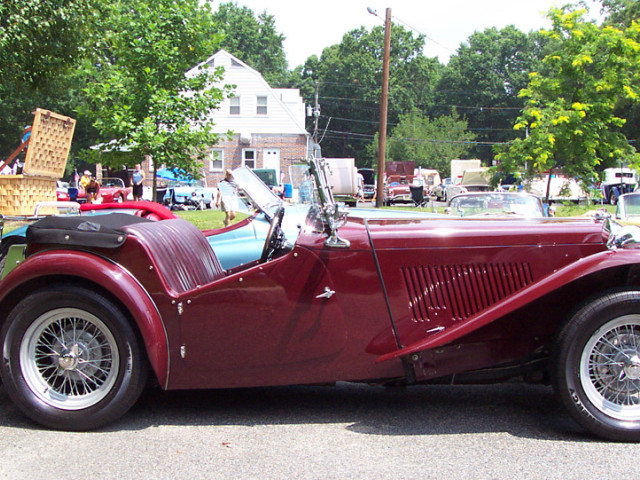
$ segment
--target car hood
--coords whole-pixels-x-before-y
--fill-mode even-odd
[[[400,238],[403,246],[412,245],[419,248],[427,248],[494,247],[526,245],[532,246],[555,245],[601,245],[605,248],[606,236],[603,232],[603,223],[591,220],[561,218],[519,219],[469,219],[432,216],[428,218],[392,218],[368,217],[367,223],[377,248],[398,248]]]

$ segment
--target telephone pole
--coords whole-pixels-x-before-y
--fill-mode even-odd
[[[381,103],[380,108],[379,148],[378,155],[377,183],[376,200],[376,207],[382,207],[384,199],[385,158],[386,148],[387,120],[388,98],[389,72],[390,43],[391,27],[391,8],[386,8],[383,62]]]

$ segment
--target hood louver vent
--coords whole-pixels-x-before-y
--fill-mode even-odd
[[[417,322],[428,322],[433,321],[439,324],[449,321],[459,321],[487,308],[504,298],[531,284],[533,280],[529,263],[500,263],[498,264],[481,264],[403,267],[402,271],[409,296],[413,320]]]

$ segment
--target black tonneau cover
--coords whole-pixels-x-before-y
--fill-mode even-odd
[[[126,233],[120,228],[131,224],[152,221],[147,219],[133,215],[121,213],[110,213],[112,214],[85,216],[55,216],[47,217],[32,224],[27,228],[26,237],[27,244],[47,244],[101,248],[118,248],[126,241]]]

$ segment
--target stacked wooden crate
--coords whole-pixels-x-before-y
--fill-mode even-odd
[[[7,216],[33,215],[36,206],[39,202],[56,200],[56,180],[62,178],[66,164],[75,127],[75,120],[46,110],[37,109],[35,115],[23,168],[22,175],[0,175],[0,214]]]

